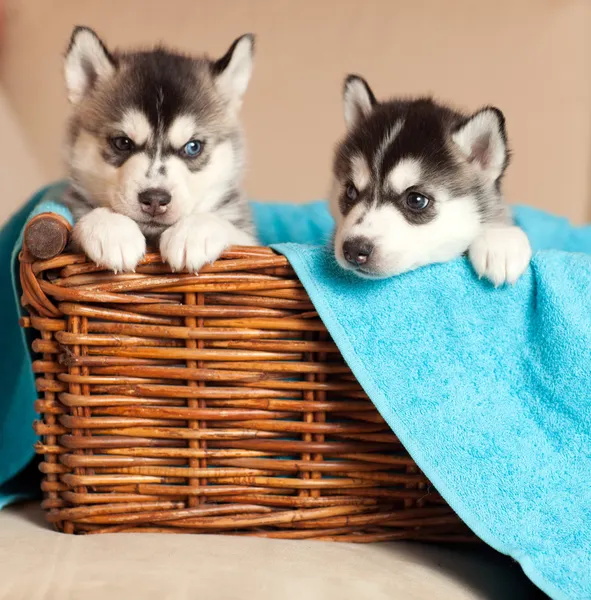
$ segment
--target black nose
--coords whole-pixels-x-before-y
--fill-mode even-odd
[[[171,194],[166,190],[159,188],[149,188],[139,193],[138,198],[143,211],[154,216],[162,214],[166,211],[167,207],[171,200]]]
[[[370,256],[374,249],[372,242],[366,238],[362,237],[355,237],[346,240],[343,244],[343,255],[348,262],[357,266],[367,263]]]

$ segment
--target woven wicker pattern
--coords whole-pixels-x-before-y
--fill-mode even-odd
[[[49,520],[64,531],[74,533],[145,531],[246,534],[280,538],[361,541],[403,540],[472,541],[473,537],[424,477],[368,399],[342,359],[286,259],[267,248],[234,248],[198,275],[171,273],[157,253],[150,253],[134,275],[105,272],[79,255],[64,253],[47,260],[36,260],[25,250],[21,256],[22,299],[29,313],[22,323],[37,333],[32,345],[37,354],[33,365],[39,391],[37,433],[42,437],[36,449],[42,456],[44,503]]]

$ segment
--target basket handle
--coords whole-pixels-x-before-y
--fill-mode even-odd
[[[24,247],[32,257],[38,260],[47,260],[56,257],[65,249],[68,242],[71,229],[70,223],[62,216],[55,213],[48,212],[39,214],[30,220],[27,224],[24,231]]]

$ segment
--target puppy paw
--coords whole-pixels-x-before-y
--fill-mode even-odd
[[[164,232],[160,240],[160,249],[162,257],[170,266],[175,271],[185,270],[196,274],[205,264],[212,263],[217,260],[224,250],[234,243],[237,243],[232,235],[234,228],[230,223],[213,215],[193,215],[181,220]]]
[[[79,220],[75,226],[73,233],[73,239],[76,245],[95,263],[115,272],[133,271],[145,253],[146,249],[146,242],[144,236],[136,223],[128,217],[114,212],[106,208],[96,208]]]
[[[529,265],[532,254],[530,243],[524,231],[516,226],[506,226],[502,227],[491,227],[487,229],[477,238],[469,249],[469,257],[474,268],[479,276],[487,278],[497,287],[506,283],[514,284],[525,271]]]

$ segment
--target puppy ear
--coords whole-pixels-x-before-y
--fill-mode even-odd
[[[370,114],[377,102],[375,97],[367,82],[362,77],[355,75],[349,75],[345,80],[343,90],[344,115],[347,128],[351,129]]]
[[[254,34],[245,34],[234,41],[224,56],[211,64],[212,71],[218,90],[229,102],[232,107],[237,110],[240,106],[252,73],[255,39]]]
[[[69,101],[76,104],[99,83],[109,78],[115,71],[115,61],[104,44],[92,29],[86,27],[76,26],[73,31],[69,46],[65,55],[64,72]]]
[[[476,166],[490,179],[495,181],[503,174],[508,162],[508,151],[504,117],[502,112],[494,107],[486,107],[477,112],[462,123],[452,135],[452,139],[458,146],[468,161]]]

